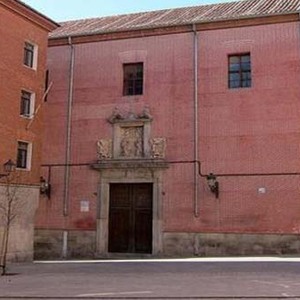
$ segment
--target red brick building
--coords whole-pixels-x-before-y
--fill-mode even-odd
[[[300,118],[299,90],[300,72],[299,0],[246,0],[235,2],[66,22],[50,35],[48,65],[53,88],[48,98],[42,172],[52,184],[51,199],[41,198],[36,221],[36,257],[97,257],[114,256],[122,253],[175,256],[192,255],[265,254],[300,253],[300,207],[299,198],[300,162],[299,158]]]
[[[5,176],[0,176],[0,258],[2,252],[5,217],[7,200],[6,193],[8,179],[11,186],[11,193],[15,192],[18,199],[18,207],[14,208],[12,213],[17,215],[11,226],[9,242],[9,256],[17,260],[32,259],[33,253],[33,223],[35,211],[38,204],[40,185],[41,146],[43,129],[42,110],[38,114],[33,115],[42,104],[42,99],[45,89],[47,39],[49,31],[59,27],[56,23],[19,1],[11,0],[0,0],[0,34],[1,38],[0,49],[0,89],[1,93],[0,108],[0,174]],[[17,170],[8,177],[2,165],[10,159],[16,164]]]

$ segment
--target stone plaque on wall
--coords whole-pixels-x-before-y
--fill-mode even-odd
[[[89,201],[87,200],[81,200],[80,203],[80,212],[89,212]]]

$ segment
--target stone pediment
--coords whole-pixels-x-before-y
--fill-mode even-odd
[[[118,123],[127,123],[140,121],[141,122],[147,122],[152,121],[152,117],[150,113],[150,110],[148,106],[145,106],[142,112],[138,114],[135,113],[131,111],[122,113],[117,107],[115,108],[112,114],[108,119],[108,120],[111,124]]]
[[[122,164],[120,161],[130,161],[134,160],[146,164],[147,161],[152,160],[164,160],[166,152],[166,138],[162,137],[151,137],[151,127],[152,117],[149,108],[145,107],[138,115],[132,112],[122,113],[116,108],[114,110],[112,114],[108,119],[108,121],[113,127],[113,134],[112,138],[105,138],[97,140],[97,146],[98,162],[103,164],[104,161],[112,160],[116,162],[112,162],[116,167]]]

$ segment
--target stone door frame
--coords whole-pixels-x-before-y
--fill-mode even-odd
[[[108,242],[109,234],[108,236],[109,217],[110,183],[152,183],[153,187],[153,205],[152,228],[152,254],[147,254],[151,256],[159,256],[162,252],[162,196],[162,170],[156,169],[140,168],[142,169],[105,169],[100,171],[100,181],[98,193],[97,221],[96,244],[96,255],[99,257],[113,257],[115,253],[108,253]],[[139,257],[139,254],[135,255]]]

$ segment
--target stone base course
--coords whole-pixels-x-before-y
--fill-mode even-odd
[[[166,232],[162,234],[163,242],[163,251],[161,254],[152,256],[169,257],[188,257],[197,256],[201,257],[222,256],[254,256],[277,255],[296,255],[300,253],[300,236],[296,235],[270,234],[248,234],[226,233],[221,234],[217,233],[174,233]],[[35,259],[59,259],[63,258],[63,230],[40,230],[35,231],[35,250],[34,255]],[[67,259],[76,258],[85,259],[102,258],[97,254],[96,235],[96,231],[68,231]],[[104,258],[113,257],[117,255],[108,253]],[[127,254],[120,254],[116,257],[127,257]],[[135,257],[141,257],[137,254],[130,256]]]
[[[34,248],[35,246],[34,259],[51,259],[74,258],[94,258],[95,254],[96,240],[96,231],[69,231],[67,235],[67,253],[66,257],[63,257],[63,240],[64,230],[52,230],[38,229],[35,231]]]
[[[193,256],[232,256],[236,255],[240,256],[261,255],[273,255],[300,254],[300,235],[262,234],[249,234],[227,233],[220,234],[216,233],[163,233],[164,247],[163,251],[166,256],[176,257]]]

